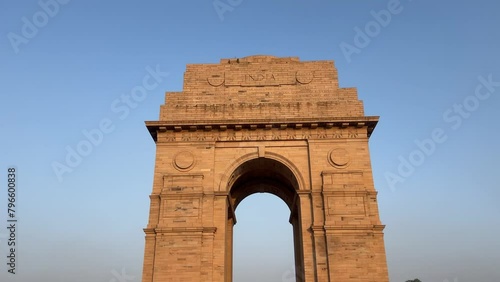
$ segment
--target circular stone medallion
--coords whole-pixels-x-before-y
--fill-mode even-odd
[[[309,71],[297,71],[296,74],[296,79],[299,83],[303,84],[307,84],[311,82],[312,81],[314,76],[313,72]]]
[[[209,75],[209,76],[207,79],[208,83],[212,86],[216,87],[221,85],[224,83],[225,79],[224,73],[223,72],[221,73],[217,73]]]
[[[332,166],[342,168],[347,166],[350,160],[350,157],[348,151],[344,149],[340,148],[336,149],[334,149],[329,152],[328,156],[328,160]]]
[[[173,163],[175,168],[181,171],[185,171],[190,169],[193,167],[194,163],[194,156],[191,152],[187,151],[181,151],[174,157],[174,161]]]

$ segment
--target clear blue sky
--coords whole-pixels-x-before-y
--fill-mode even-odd
[[[357,87],[359,96],[364,102],[367,115],[380,115],[381,119],[369,143],[382,223],[386,224],[385,241],[391,281],[397,282],[418,277],[424,282],[460,281],[487,282],[500,281],[500,164],[498,110],[500,106],[500,22],[498,1],[372,1],[232,1],[231,10],[218,14],[211,1],[64,1],[45,12],[37,1],[5,1],[0,1],[0,78],[2,83],[0,109],[0,281],[111,282],[126,273],[130,281],[140,281],[144,247],[143,229],[147,222],[154,164],[155,146],[144,125],[144,120],[156,120],[166,91],[181,91],[184,66],[189,63],[217,63],[219,59],[261,54],[299,57],[303,60],[335,60],[341,87]],[[239,281],[287,281],[287,271],[293,271],[291,231],[286,205],[275,196],[255,195],[245,199],[237,210],[238,222],[235,228],[235,275]],[[16,275],[8,275],[6,263],[7,168],[13,165],[18,168],[18,262]],[[96,129],[103,120],[109,122],[110,132],[59,181],[51,164],[65,161],[68,146],[73,149],[86,137],[82,131]],[[167,72],[138,104],[118,114],[112,107],[121,96],[142,83],[148,67]],[[268,243],[250,242],[245,233],[260,238],[272,234],[275,240]],[[433,143],[422,150],[415,142],[435,137]],[[376,20],[373,12],[390,16]]]

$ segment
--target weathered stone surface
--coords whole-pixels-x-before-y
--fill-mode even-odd
[[[219,64],[200,64],[188,65],[185,74],[183,91],[166,93],[166,103],[161,106],[159,121],[145,122],[157,145],[156,160],[149,223],[145,229],[146,241],[142,282],[177,281],[232,281],[232,246],[233,226],[236,222],[234,212],[241,200],[252,193],[267,192],[277,195],[290,207],[294,234],[297,281],[325,281],[384,282],[388,281],[383,232],[384,226],[380,223],[368,147],[368,140],[379,118],[364,116],[362,101],[358,100],[355,88],[339,88],[336,70],[332,61],[301,62],[298,58],[279,58],[271,56],[252,56],[238,59],[222,59]]]

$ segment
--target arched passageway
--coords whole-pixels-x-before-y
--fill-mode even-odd
[[[294,174],[287,166],[280,162],[269,158],[257,158],[246,162],[236,168],[229,179],[228,183],[230,204],[228,214],[228,220],[226,246],[228,250],[226,260],[232,263],[233,258],[233,227],[237,221],[235,212],[242,200],[251,195],[257,193],[270,193],[280,198],[286,205],[289,209],[290,213],[289,221],[292,225],[293,233],[294,259],[295,265],[296,281],[302,281],[304,265],[304,260],[301,247],[302,241],[299,217],[300,211],[299,198],[297,192],[299,186],[297,178]]]

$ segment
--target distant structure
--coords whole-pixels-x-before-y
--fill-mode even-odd
[[[339,88],[337,71],[332,61],[300,61],[297,57],[251,56],[237,59],[223,59],[217,64],[189,64],[185,70],[183,92],[167,92],[165,104],[161,106],[159,121],[147,121],[146,125],[156,144],[156,161],[149,221],[146,229],[143,282],[188,281],[215,282],[232,281],[232,258],[233,226],[236,222],[235,210],[245,197],[258,192],[268,192],[281,198],[290,208],[290,222],[293,226],[295,257],[296,281],[375,282],[388,282],[388,277],[382,225],[379,219],[377,195],[373,182],[368,140],[378,121],[378,117],[364,115],[363,102],[358,100],[356,88]]]

